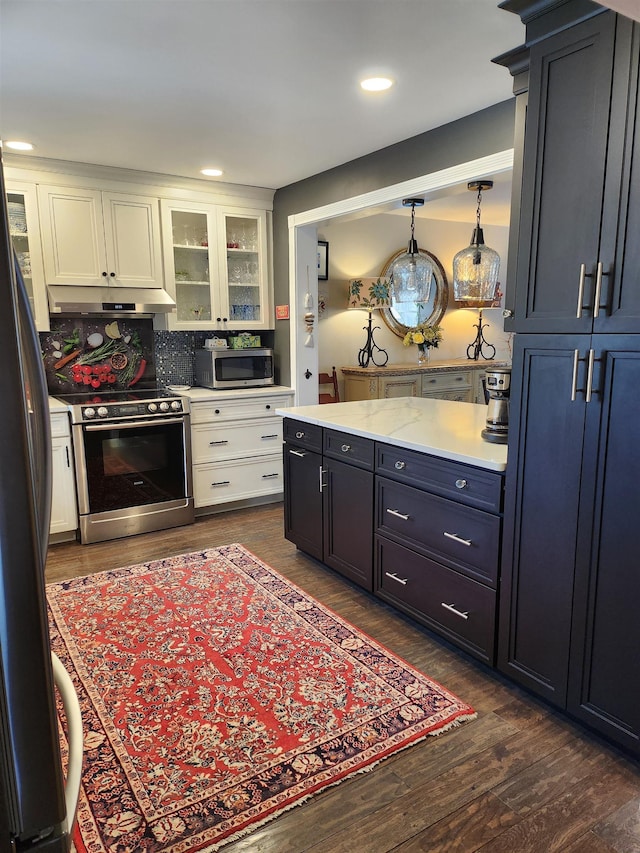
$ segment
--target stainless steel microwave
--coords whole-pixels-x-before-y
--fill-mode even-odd
[[[236,350],[224,349],[202,349],[195,352],[195,380],[197,385],[214,389],[236,388],[269,386],[274,384],[274,363],[273,350],[266,348],[249,348]]]

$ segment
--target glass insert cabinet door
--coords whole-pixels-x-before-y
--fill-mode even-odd
[[[29,301],[38,331],[48,331],[50,327],[46,292],[39,236],[39,225],[37,213],[37,199],[35,186],[7,183],[6,190],[10,237],[18,262],[29,298]]]
[[[266,240],[266,214],[262,212],[227,211],[221,211],[219,223],[223,244],[221,254],[224,259],[221,268],[221,285],[225,291],[224,301],[228,309],[228,323],[233,328],[262,328],[268,326],[269,312],[269,298],[265,252]]]
[[[176,301],[176,313],[169,315],[170,325],[175,328],[197,328],[204,324],[211,329],[214,310],[214,282],[217,277],[215,243],[215,217],[206,210],[187,206],[163,209],[165,260],[168,287]],[[170,253],[165,250],[170,245]]]

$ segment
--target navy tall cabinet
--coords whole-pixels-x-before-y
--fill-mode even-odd
[[[640,623],[636,611],[640,604],[640,242],[640,120],[639,111],[640,25],[586,0],[505,0],[500,7],[519,14],[526,24],[529,59],[528,96],[517,226],[517,258],[511,266],[516,278],[510,329],[515,330],[508,467],[506,485],[498,666],[506,674],[640,756]]]

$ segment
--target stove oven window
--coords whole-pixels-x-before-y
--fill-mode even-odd
[[[102,430],[84,432],[87,478],[90,512],[95,513],[186,498],[186,482],[184,462],[184,437],[182,424],[154,422],[137,427],[129,428],[108,427]]]

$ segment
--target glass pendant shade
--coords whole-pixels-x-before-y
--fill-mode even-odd
[[[500,257],[496,251],[485,245],[482,228],[475,228],[470,245],[456,254],[453,260],[454,297],[455,301],[482,302],[489,302],[494,299],[498,280],[500,265]]]
[[[403,200],[403,207],[411,206],[411,234],[406,254],[402,255],[394,261],[392,269],[392,293],[393,301],[397,303],[423,303],[430,299],[433,275],[433,266],[428,256],[421,254],[414,235],[415,227],[415,207],[424,205],[424,199],[412,198]]]
[[[464,302],[479,306],[485,303],[491,303],[495,297],[500,267],[500,257],[496,251],[486,246],[480,220],[480,213],[483,190],[492,189],[493,181],[485,180],[469,182],[468,190],[477,191],[476,226],[473,231],[470,245],[456,254],[453,260],[453,276],[454,296],[455,302]]]
[[[430,298],[433,276],[433,267],[428,257],[418,254],[417,245],[415,254],[408,252],[398,258],[393,264],[392,277],[392,290],[394,303],[414,303],[427,302]]]

